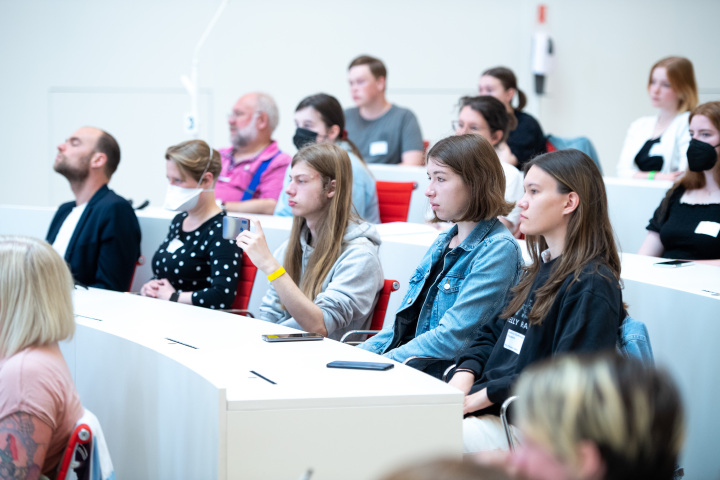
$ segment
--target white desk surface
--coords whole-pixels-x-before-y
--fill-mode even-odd
[[[398,364],[390,371],[357,371],[326,368],[326,364],[334,360],[391,361],[357,348],[326,339],[310,342],[266,343],[261,338],[262,334],[298,332],[290,328],[231,314],[132,295],[93,289],[77,289],[73,295],[78,327],[76,338],[62,347],[84,403],[102,420],[119,477],[132,478],[140,472],[155,472],[168,462],[175,462],[179,478],[193,478],[189,472],[217,471],[217,478],[295,478],[308,464],[314,468],[319,479],[334,479],[360,451],[373,452],[375,460],[356,468],[344,478],[369,478],[416,455],[442,454],[459,456],[461,448],[462,393],[453,388],[411,368]],[[185,455],[200,447],[199,441],[209,459],[193,457],[183,469]],[[376,437],[381,430],[403,446],[388,448]],[[138,439],[136,433],[144,424],[157,425],[154,434]],[[337,430],[340,425],[350,425],[357,416],[369,416],[365,425]],[[332,444],[338,450],[327,456],[314,445]],[[426,428],[443,435],[433,436],[417,435]],[[251,369],[277,383],[272,384],[251,373]],[[273,466],[272,458],[283,455],[283,462]],[[255,441],[259,436],[266,437],[272,444]],[[159,405],[160,411],[147,410],[147,405]],[[138,461],[138,449],[148,453]],[[208,444],[206,436],[219,436]],[[183,417],[184,425],[171,422]],[[162,383],[155,380],[162,371]]]

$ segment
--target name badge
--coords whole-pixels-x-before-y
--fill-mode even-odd
[[[230,182],[230,177],[224,176],[218,176],[218,181],[223,182]]]
[[[716,222],[708,221],[701,221],[696,228],[694,233],[699,234],[703,234],[708,235],[712,237],[717,237],[720,232],[720,223]]]
[[[506,339],[504,344],[504,348],[509,350],[519,355],[523,343],[526,336],[512,330],[508,330]]]
[[[185,244],[177,238],[174,238],[168,245],[166,250],[170,253],[174,253],[176,251]]]
[[[371,143],[369,147],[369,152],[370,156],[384,155],[388,153],[388,143],[385,141],[377,141]]]

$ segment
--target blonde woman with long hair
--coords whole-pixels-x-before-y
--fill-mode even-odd
[[[68,367],[57,343],[73,336],[75,325],[72,302],[73,279],[67,265],[49,244],[33,238],[16,236],[0,236],[0,453],[0,478],[37,478],[41,474],[53,478],[75,424],[83,414],[83,409]]]
[[[253,229],[240,233],[236,242],[272,283],[260,306],[261,319],[338,339],[349,330],[367,328],[377,295],[383,284],[383,276],[378,254],[380,236],[373,226],[359,218],[352,207],[352,168],[347,152],[334,144],[312,144],[301,149],[293,158],[289,184],[286,190],[294,218],[289,240],[283,243],[273,255],[269,250],[260,221],[251,217]]]

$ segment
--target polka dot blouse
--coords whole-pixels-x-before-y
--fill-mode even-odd
[[[212,217],[195,230],[188,232],[182,231],[182,224],[188,213],[183,211],[173,219],[167,236],[153,257],[152,268],[156,279],[167,279],[177,291],[193,291],[192,298],[193,305],[214,309],[223,309],[230,308],[234,300],[239,279],[242,251],[233,240],[227,240],[222,238],[222,213]]]

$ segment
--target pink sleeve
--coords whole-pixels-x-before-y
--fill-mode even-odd
[[[272,160],[263,175],[258,187],[259,194],[255,198],[261,199],[266,198],[278,199],[282,190],[286,170],[292,159],[291,155],[282,152],[279,156]]]

